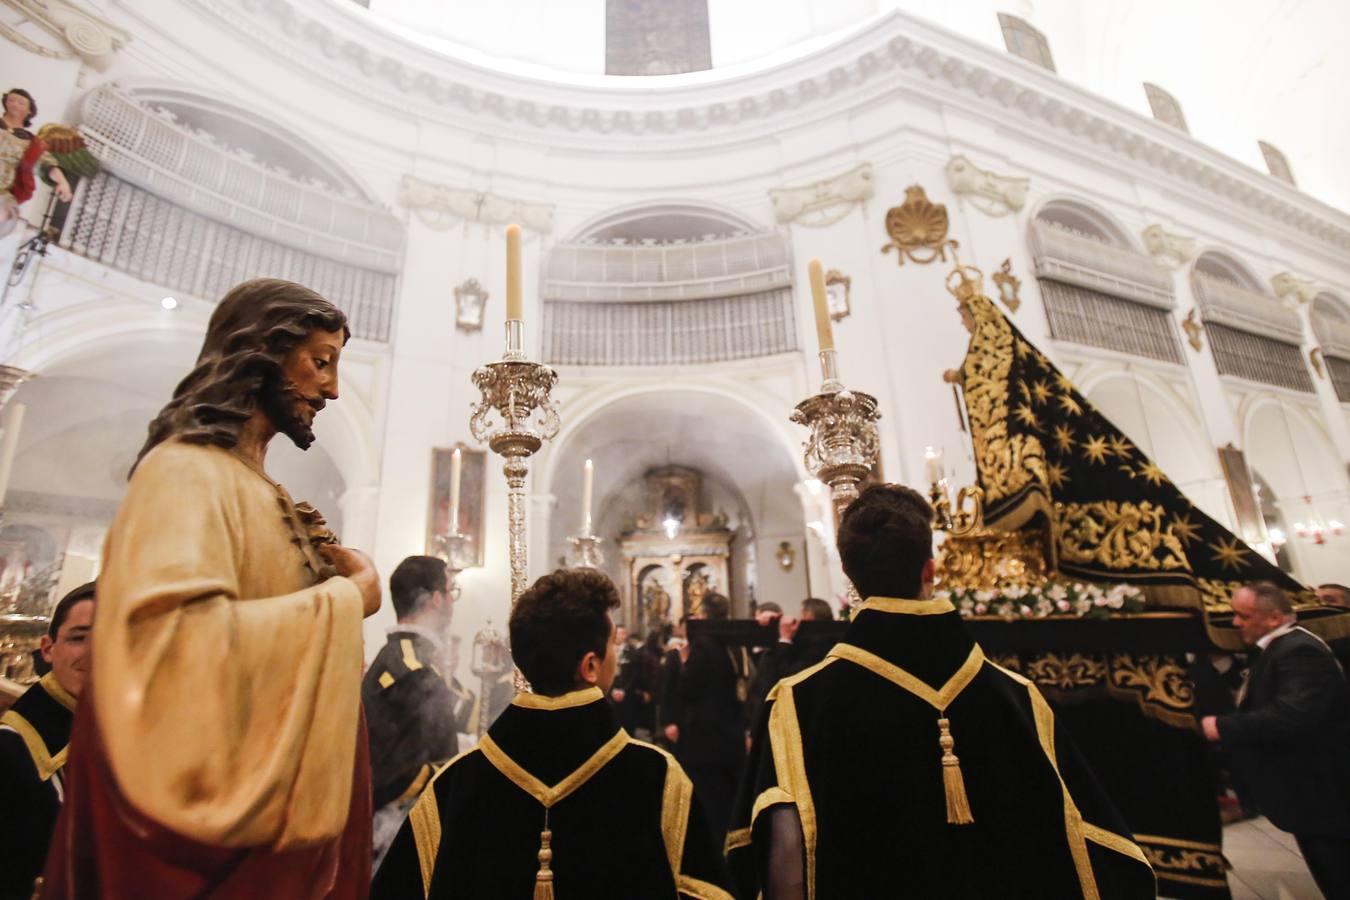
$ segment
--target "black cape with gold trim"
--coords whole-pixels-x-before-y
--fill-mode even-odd
[[[0,824],[0,846],[7,861],[0,868],[0,900],[31,898],[35,880],[41,875],[63,797],[62,775],[74,718],[75,700],[56,680],[50,672],[18,698],[0,718]]]
[[[778,803],[794,804],[802,823],[808,898],[921,897],[931,900],[963,898],[1154,898],[1154,872],[1034,685],[984,660],[949,602],[873,599],[864,604],[842,641],[823,662],[777,684],[757,722],[749,766],[739,792],[726,849],[741,896],[754,897],[762,888],[770,838],[763,811]],[[959,673],[969,679],[954,697],[942,697],[973,823],[948,822],[937,708],[894,680],[913,677],[930,686],[941,686]]]
[[[1089,581],[1135,584],[1146,589],[1151,600],[1159,605],[1206,610],[1211,639],[1230,649],[1241,649],[1241,641],[1229,630],[1231,593],[1242,584],[1268,579],[1304,601],[1313,599],[1304,587],[1192,504],[1149,457],[1096,409],[1048,359],[978,289],[978,282],[968,278],[953,290],[974,319],[971,339],[960,372],[984,504],[984,524],[996,529],[1016,531],[1040,517],[1053,524],[1050,543],[1055,565],[1062,574]],[[1350,617],[1314,607],[1299,613],[1304,623],[1327,638],[1350,636]]]
[[[551,836],[553,891],[557,900],[599,900],[603,898],[691,898],[695,900],[730,900],[724,865],[688,778],[673,757],[661,749],[629,738],[597,687],[553,698],[522,694],[498,718],[480,744],[452,760],[438,772],[409,815],[374,880],[372,900],[461,897],[529,900],[534,892],[546,803]]]

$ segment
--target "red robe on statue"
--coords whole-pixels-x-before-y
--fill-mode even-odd
[[[257,900],[270,897],[292,900],[365,900],[371,878],[372,808],[368,746],[364,716],[360,720],[349,818],[341,835],[336,839],[307,848],[276,851],[269,848],[222,848],[205,845],[169,830],[136,811],[119,792],[101,743],[96,715],[92,715],[92,685],[85,689],[83,716],[77,714],[65,771],[65,801],[53,836],[40,896],[42,900],[66,900],[144,898],[146,885],[154,885],[154,900],[185,900],[208,897],[214,900]]]

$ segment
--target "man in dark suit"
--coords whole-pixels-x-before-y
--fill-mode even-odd
[[[745,751],[744,705],[748,695],[749,668],[748,651],[743,647],[729,647],[709,638],[699,638],[679,648],[682,663],[675,687],[678,715],[675,729],[667,728],[667,735],[673,739],[675,755],[690,776],[696,793],[708,811],[709,821],[720,840],[725,833]],[[714,620],[727,620],[731,603],[725,596],[710,591],[693,617]]]
[[[1279,828],[1293,834],[1313,878],[1327,898],[1350,898],[1350,770],[1343,764],[1350,747],[1350,690],[1340,667],[1326,643],[1298,625],[1288,596],[1275,584],[1260,582],[1240,588],[1233,596],[1234,622],[1246,643],[1260,650],[1234,713],[1200,720],[1205,737],[1222,743],[1251,796],[1245,801]]]
[[[446,677],[446,638],[454,608],[446,563],[434,556],[411,556],[401,562],[389,580],[398,623],[389,629],[386,645],[378,653],[362,680],[362,697],[369,729],[374,807],[374,849],[377,866],[411,806],[430,779],[437,766],[457,754],[456,706],[463,700],[454,694]]]

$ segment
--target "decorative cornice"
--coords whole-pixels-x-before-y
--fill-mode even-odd
[[[1021,210],[1025,204],[1030,178],[1001,175],[977,166],[963,155],[957,155],[950,160],[945,169],[948,184],[952,191],[959,196],[969,197],[974,206],[989,215],[997,217]]]
[[[88,64],[99,70],[106,69],[112,60],[113,54],[130,40],[130,34],[105,19],[69,0],[2,0],[5,4],[17,10],[31,21],[63,41]],[[68,55],[40,46],[10,27],[4,26],[4,36],[33,52],[57,58],[68,58]]]
[[[405,174],[401,182],[399,202],[414,212],[425,225],[438,230],[448,229],[455,220],[491,224],[505,224],[514,222],[542,234],[550,233],[553,226],[554,204],[534,203],[501,196],[491,192],[447,186]]]
[[[344,84],[365,94],[425,106],[430,117],[443,109],[462,127],[464,115],[473,117],[485,133],[500,132],[543,141],[595,147],[619,134],[654,141],[652,151],[670,149],[663,137],[690,143],[750,139],[783,131],[788,118],[829,117],[844,111],[837,97],[847,92],[851,107],[900,90],[975,107],[1043,136],[1054,133],[1099,155],[1106,149],[1119,160],[1152,169],[1250,213],[1257,213],[1340,250],[1350,250],[1350,216],[1222,154],[1171,127],[1119,107],[1050,73],[900,12],[891,13],[799,60],[718,81],[690,80],[678,75],[657,90],[622,89],[603,79],[574,77],[571,84],[510,74],[449,58],[373,25],[368,13],[342,4],[305,5],[295,0],[188,0],[192,5],[231,25],[281,56],[337,80],[343,71],[360,77]]]

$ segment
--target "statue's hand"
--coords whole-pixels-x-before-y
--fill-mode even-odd
[[[381,591],[378,573],[371,559],[360,551],[334,544],[323,544],[317,548],[319,553],[335,568],[339,575],[347,577],[357,586],[361,593],[363,605],[363,616],[368,617],[379,609],[381,602]]]

